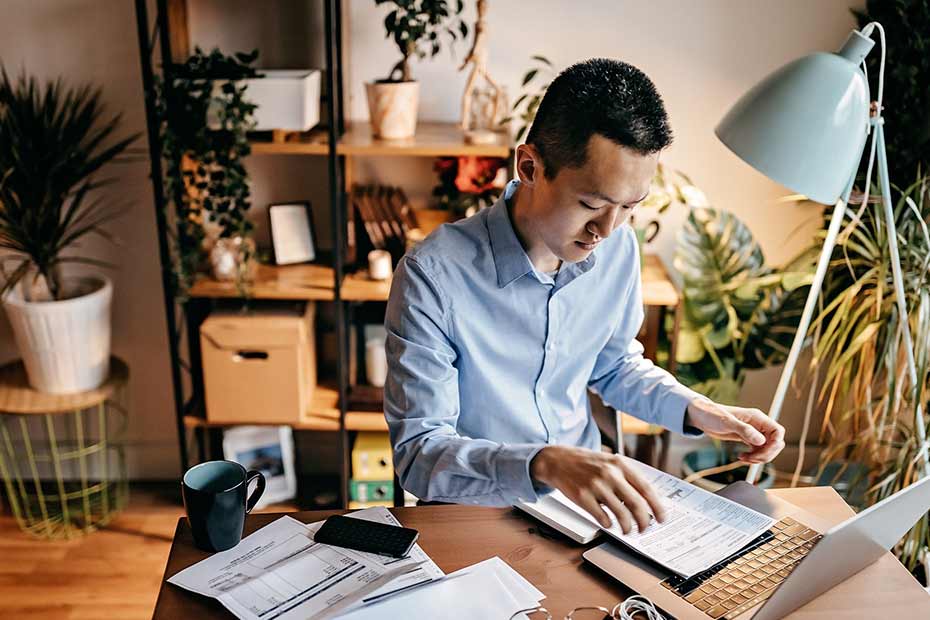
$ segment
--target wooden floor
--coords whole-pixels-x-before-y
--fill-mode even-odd
[[[78,540],[49,542],[35,539],[21,532],[8,510],[0,511],[0,619],[9,620],[22,618],[87,619],[120,619],[151,618],[177,520],[184,513],[176,486],[163,484],[133,485],[128,508],[106,528]],[[276,505],[267,509],[271,511],[294,510],[293,506]]]

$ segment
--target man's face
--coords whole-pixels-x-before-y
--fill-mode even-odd
[[[533,225],[536,238],[543,242],[550,252],[562,261],[579,262],[588,257],[598,244],[626,221],[637,204],[646,197],[657,166],[658,154],[642,155],[595,133],[588,142],[586,163],[579,168],[563,167],[553,180],[546,179],[543,174],[537,174],[533,184]]]

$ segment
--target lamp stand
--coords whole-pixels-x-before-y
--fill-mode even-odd
[[[915,394],[915,426],[922,446],[918,455],[922,459],[925,475],[930,475],[930,456],[928,450],[922,406],[918,399],[920,393],[903,283],[892,202],[883,127],[883,118],[880,112],[869,120],[874,132],[873,137],[877,144],[878,177],[882,192],[882,200],[888,234],[897,307],[904,335],[909,375]],[[842,222],[855,179],[855,170],[842,198],[835,206],[807,300],[769,411],[769,416],[774,420],[778,419],[809,327]],[[755,464],[750,466],[746,481],[754,485],[762,466]]]
[[[771,405],[767,414],[773,420],[778,420],[790,382],[806,337],[817,301],[845,214],[847,204],[855,179],[854,172],[841,199],[836,203],[814,276],[798,327],[796,332]],[[761,464],[752,464],[745,480],[754,485],[761,469]]]

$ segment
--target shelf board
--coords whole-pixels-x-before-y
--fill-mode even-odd
[[[294,430],[339,431],[338,390],[328,385],[316,385],[310,407],[299,423],[289,424]],[[383,413],[366,411],[346,411],[346,429],[350,431],[388,431]],[[188,415],[183,418],[187,429],[202,428],[222,428],[240,425],[267,425],[280,426],[280,422],[271,423],[260,419],[233,423],[221,422],[214,422],[200,416]]]
[[[333,268],[324,265],[305,264],[287,266],[259,265],[254,281],[249,288],[249,296],[253,299],[301,300],[332,301],[334,298],[333,283]],[[349,301],[387,301],[392,280],[380,281],[369,280],[366,271],[347,275],[343,280],[341,294],[343,299]],[[234,282],[218,281],[208,277],[201,277],[196,280],[189,293],[192,298],[236,298],[242,295]]]
[[[659,256],[652,254],[646,254],[643,259],[642,279],[643,283],[642,294],[645,306],[665,306],[674,307],[680,302],[680,294],[670,277],[665,266]]]
[[[456,123],[419,122],[415,134],[412,138],[400,140],[382,140],[373,137],[370,122],[353,122],[346,130],[337,148],[337,152],[342,155],[389,156],[453,156],[466,155],[500,157],[510,157],[510,137],[505,133],[498,133],[494,142],[490,144],[469,144],[465,142],[463,129]]]
[[[285,141],[281,142],[261,140],[251,140],[250,142],[253,154],[282,155],[328,155],[328,133],[326,129],[314,128],[307,132],[290,134]]]
[[[383,281],[371,280],[365,271],[360,271],[355,273],[347,275],[343,280],[340,292],[342,299],[349,301],[387,301],[389,295],[392,278]]]
[[[333,268],[328,266],[312,264],[282,266],[270,265],[259,265],[254,281],[249,287],[249,296],[254,299],[309,300],[327,301],[334,299],[333,285],[334,281]],[[189,293],[190,297],[213,298],[234,298],[242,296],[234,281],[218,281],[208,277],[201,277],[196,280]]]
[[[511,140],[506,133],[498,133],[491,144],[469,144],[465,142],[464,133],[457,123],[420,122],[413,138],[398,140],[386,140],[373,138],[370,122],[354,122],[347,126],[346,131],[337,145],[337,154],[349,156],[421,156],[428,157],[473,155],[471,156],[510,157]],[[308,132],[290,135],[284,142],[251,140],[252,154],[283,155],[326,155],[328,151],[328,136],[325,130],[315,129]]]

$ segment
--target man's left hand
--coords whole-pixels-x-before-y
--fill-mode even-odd
[[[692,401],[688,406],[684,424],[696,427],[709,436],[723,440],[740,441],[749,446],[750,450],[739,455],[740,460],[752,464],[759,464],[769,462],[777,456],[785,446],[784,438],[785,428],[758,409],[721,405],[706,399],[699,398]]]

